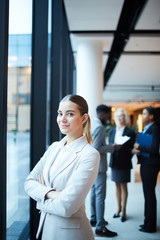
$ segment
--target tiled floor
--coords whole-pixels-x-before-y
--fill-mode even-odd
[[[104,239],[125,240],[160,240],[160,182],[159,180],[156,188],[157,198],[157,214],[158,228],[156,233],[143,233],[139,231],[139,225],[143,223],[144,201],[141,182],[136,183],[132,181],[132,182],[128,184],[128,189],[129,193],[127,207],[127,221],[122,223],[119,218],[117,219],[113,219],[113,217],[112,217],[116,210],[116,204],[115,189],[115,185],[110,179],[110,175],[108,172],[107,187],[107,194],[105,208],[105,218],[109,223],[110,224],[106,227],[110,230],[118,232],[118,236],[113,238],[109,238],[95,237],[96,240]],[[90,197],[88,194],[86,201],[86,209],[88,217],[89,219],[90,217]],[[94,232],[95,228],[93,228]]]

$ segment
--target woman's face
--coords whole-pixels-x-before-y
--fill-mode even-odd
[[[153,115],[150,115],[148,111],[145,109],[144,109],[142,113],[142,120],[144,125],[146,125],[152,122],[153,120]]]
[[[118,111],[116,114],[116,121],[117,125],[121,126],[125,126],[126,124],[125,115],[122,111]]]
[[[70,101],[66,101],[64,102],[60,102],[58,111],[57,122],[61,132],[66,135],[70,136],[75,139],[83,135],[83,124],[87,121],[88,117],[88,114],[83,114],[85,115],[81,116],[80,112],[76,104]]]

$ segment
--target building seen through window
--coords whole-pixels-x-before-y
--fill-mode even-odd
[[[29,199],[24,190],[24,182],[30,170],[30,109],[31,87],[31,48],[32,36],[31,32],[26,33],[26,23],[27,19],[31,24],[32,14],[32,1],[23,0],[22,2],[11,1],[10,5],[9,22],[9,28],[8,59],[8,87],[7,94],[8,98],[7,103],[7,210],[6,214],[7,218],[6,228],[6,239],[20,239],[19,237],[23,234],[25,240],[25,234],[29,234],[29,207],[30,209]],[[19,18],[23,17],[17,13],[19,8],[19,12],[24,12],[23,21]],[[25,29],[20,32],[17,31],[19,25],[19,29]],[[30,11],[30,16],[26,14]],[[17,10],[15,12],[15,6]],[[23,11],[26,10],[26,13]]]
[[[29,220],[29,200],[24,191],[24,181],[29,171],[30,149],[30,96],[31,74],[31,34],[27,34],[23,35],[9,35],[9,50],[8,73],[8,102],[7,141],[7,209],[7,237],[8,239],[13,233],[16,234],[14,230],[18,228],[17,236],[21,232]]]

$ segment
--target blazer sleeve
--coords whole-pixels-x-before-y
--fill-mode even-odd
[[[72,175],[69,180],[65,188],[61,193],[57,199],[48,199],[38,204],[38,209],[39,209],[47,213],[53,214],[64,217],[70,217],[70,216],[78,211],[84,202],[85,199],[97,176],[98,172],[100,156],[98,152],[94,150],[94,152],[90,152],[86,155],[83,151],[83,155],[80,160],[77,168]]]
[[[104,128],[103,129],[100,125],[100,127],[97,127],[94,132],[93,141],[94,141],[93,145],[95,149],[99,151],[100,154],[107,153],[105,152],[109,152],[113,153],[114,152],[114,148],[113,146],[104,144],[105,135]]]
[[[55,143],[53,143],[44,154],[37,164],[35,166],[32,171],[31,171],[24,184],[24,188],[25,190],[31,198],[33,198],[35,201],[40,202],[45,200],[45,196],[47,192],[48,192],[53,189],[49,187],[43,185],[38,182],[37,181],[38,176],[43,172],[43,168],[46,160],[51,151],[54,146]]]
[[[115,131],[116,131],[115,128],[111,128],[109,131],[109,134],[108,139],[109,143],[114,143]]]

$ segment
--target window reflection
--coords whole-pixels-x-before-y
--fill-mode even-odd
[[[22,232],[25,226],[29,220],[29,201],[28,197],[24,191],[24,183],[25,179],[28,174],[29,170],[30,148],[30,91],[31,69],[31,59],[28,58],[31,56],[31,44],[29,47],[28,43],[25,47],[23,40],[27,43],[27,39],[31,39],[31,35],[27,35],[22,37],[21,35],[14,36],[10,35],[9,40],[9,52],[8,75],[8,112],[7,131],[8,129],[7,138],[7,237],[11,236],[13,233],[16,234],[15,230],[18,226],[19,231]],[[12,55],[12,45],[14,50],[14,55]],[[17,60],[21,58],[21,61]],[[13,45],[12,38],[14,42]]]
[[[52,8],[51,4],[51,0],[49,0],[48,3],[48,64],[47,81],[47,113],[46,117],[47,121],[45,122],[47,122],[46,135],[46,143],[48,147],[50,144],[50,96],[51,80],[51,19],[52,21],[51,16],[52,16],[51,14]]]
[[[29,227],[29,199],[24,190],[24,182],[29,173],[30,155],[30,100],[31,90],[30,92],[31,84],[31,39],[32,37],[31,32],[27,33],[22,32],[29,28],[26,27],[28,21],[31,25],[32,13],[32,1],[28,0],[16,1],[12,0],[10,6],[10,23],[10,27],[18,26],[16,25],[21,24],[22,33],[14,31],[14,29],[10,29],[9,42],[8,69],[8,91],[7,136],[7,236],[6,240],[13,239],[18,239],[22,235],[24,240],[28,239]],[[28,13],[25,19],[25,13],[23,21],[18,19],[19,12],[18,7],[21,9],[21,13],[26,10],[27,5]],[[14,6],[17,2],[18,6]],[[13,17],[15,22],[13,25]],[[26,25],[22,26],[22,24]]]

